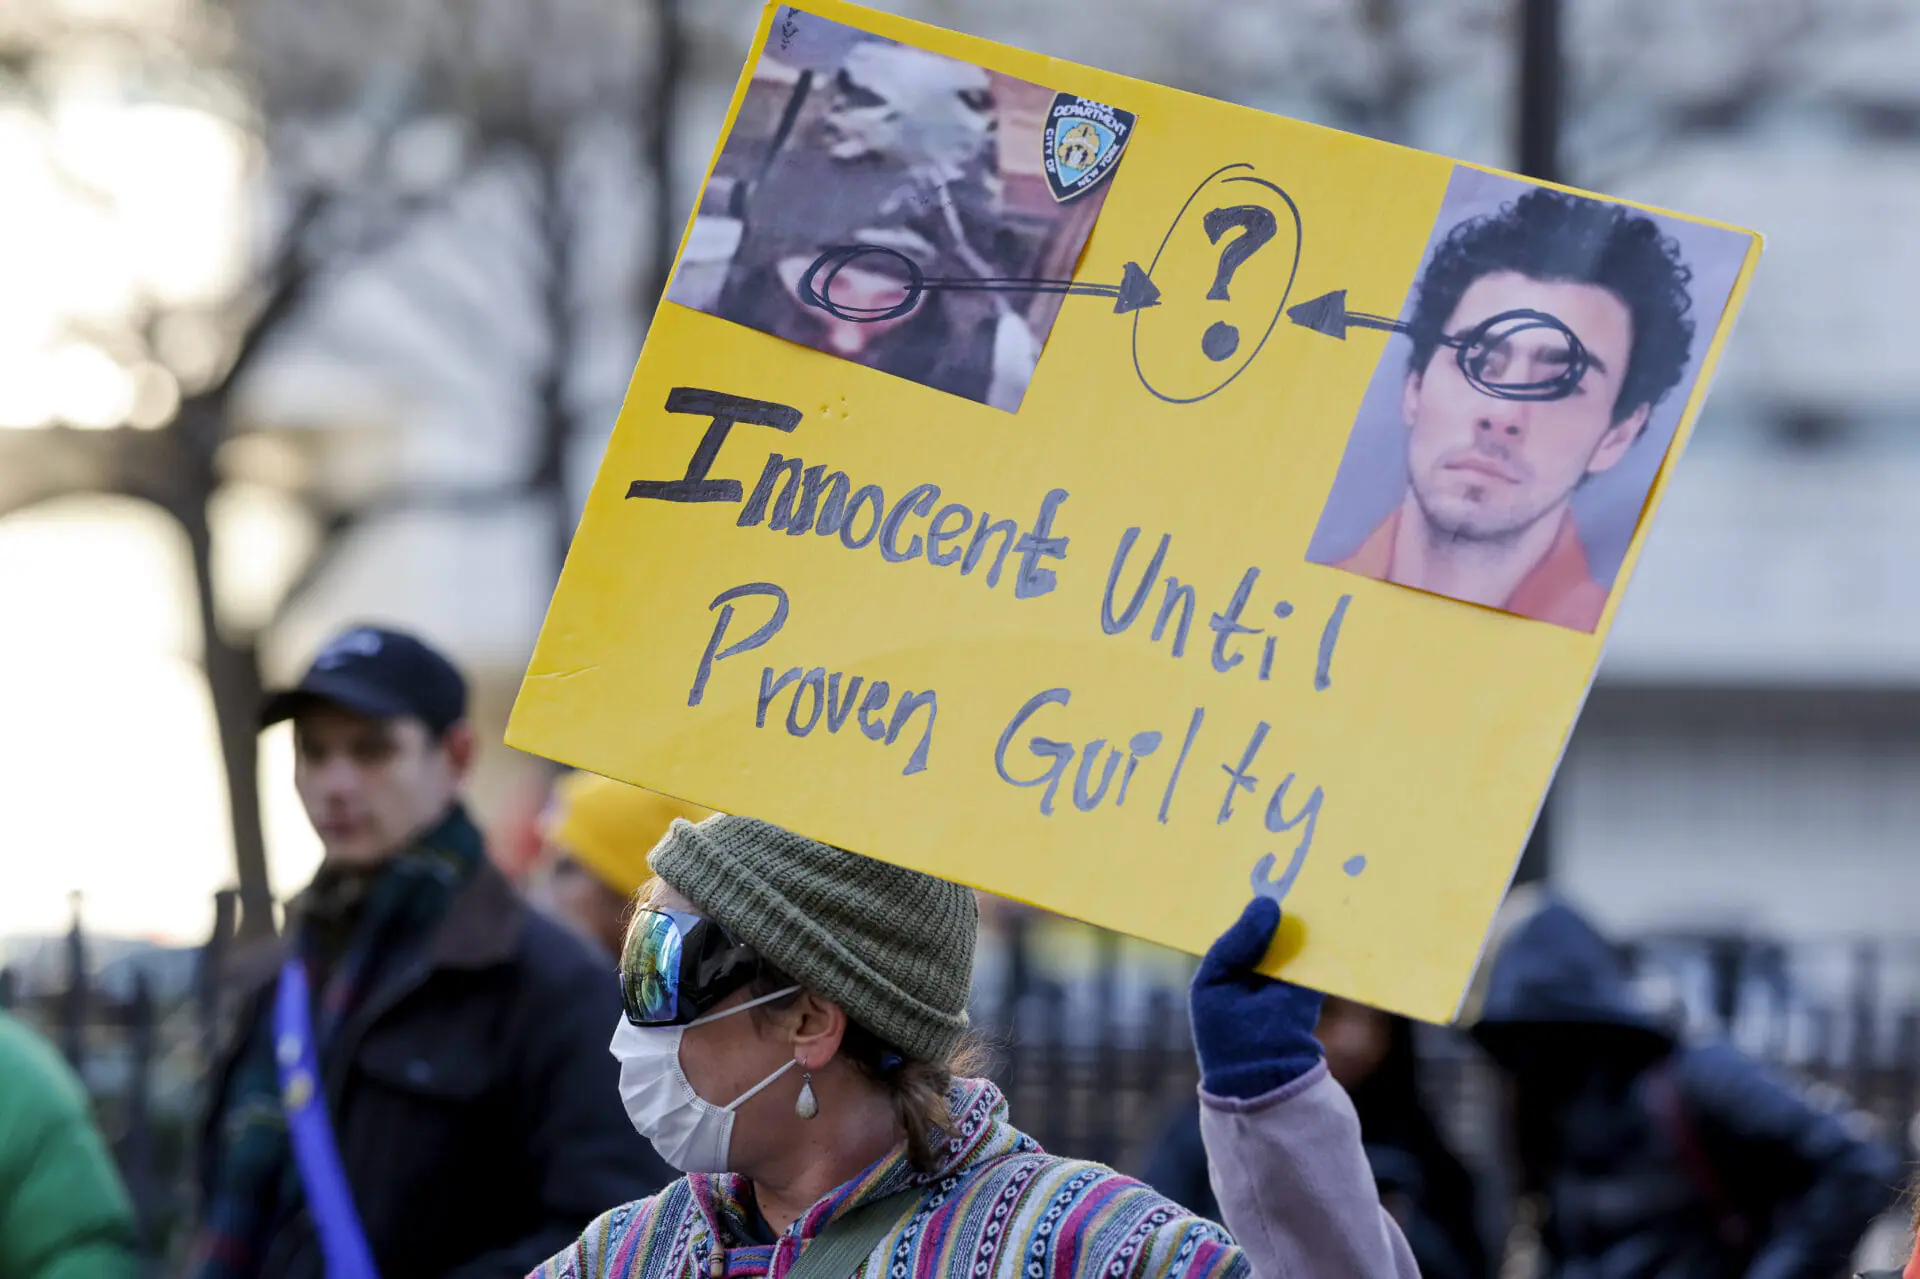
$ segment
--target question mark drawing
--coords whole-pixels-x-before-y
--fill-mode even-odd
[[[1214,282],[1206,297],[1210,300],[1230,300],[1229,285],[1237,269],[1277,234],[1277,219],[1272,211],[1261,205],[1241,205],[1214,209],[1204,216],[1203,225],[1210,241],[1216,244],[1229,229],[1238,228],[1242,231],[1221,252]],[[1215,362],[1229,358],[1238,348],[1240,337],[1237,327],[1223,321],[1211,324],[1202,337],[1202,351]]]

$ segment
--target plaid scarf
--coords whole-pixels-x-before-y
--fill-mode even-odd
[[[403,852],[369,870],[325,866],[292,906],[291,949],[306,964],[317,995],[313,1014],[316,1055],[324,1065],[340,1028],[378,979],[424,945],[454,896],[481,866],[485,855],[481,834],[457,804],[447,817]],[[270,989],[241,1046],[224,1094],[215,1099],[217,1149],[201,1227],[189,1271],[200,1279],[250,1279],[258,1273],[272,1238],[305,1202],[287,1131],[272,1046],[273,1000]]]

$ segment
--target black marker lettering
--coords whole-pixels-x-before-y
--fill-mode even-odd
[[[1305,823],[1306,827],[1299,845],[1302,850],[1310,845],[1324,798],[1323,788],[1316,786],[1297,815],[1288,819],[1284,813],[1284,802],[1289,788],[1296,776],[1290,773],[1277,787],[1266,810],[1265,824],[1270,833],[1279,834]]]
[[[1107,762],[1097,790],[1089,790],[1088,783],[1092,765],[1106,746],[1106,739],[1096,739],[1087,745],[1082,754],[1074,785],[1073,802],[1080,811],[1092,812],[1104,798],[1111,784],[1120,761],[1120,752],[1116,750],[1106,751]]]
[[[800,411],[789,406],[688,387],[670,389],[664,407],[668,413],[711,417],[711,423],[691,458],[684,476],[676,480],[632,480],[626,496],[689,503],[741,501],[743,487],[738,480],[707,478],[730,431],[735,425],[757,425],[791,433],[803,419]]]
[[[944,544],[956,539],[970,527],[972,520],[971,509],[959,503],[951,503],[938,510],[929,526],[926,555],[929,563],[942,567],[950,566],[960,560],[964,552],[959,548],[948,551],[942,549]],[[958,513],[959,523],[950,529],[945,526],[949,516]]]
[[[1116,799],[1116,806],[1123,806],[1133,777],[1139,761],[1155,752],[1162,743],[1162,734],[1156,731],[1145,731],[1134,736],[1129,743],[1129,754],[1125,771],[1122,776],[1120,789]]]
[[[1233,804],[1237,791],[1243,788],[1251,792],[1258,785],[1258,778],[1250,773],[1253,762],[1270,729],[1270,725],[1262,720],[1258,725],[1238,767],[1222,764],[1222,770],[1228,774],[1230,781],[1215,824],[1225,823],[1232,817]]]
[[[886,738],[888,731],[887,725],[870,719],[870,713],[884,708],[891,696],[890,684],[884,680],[877,680],[869,685],[867,694],[861,704],[858,716],[861,732],[872,741],[881,741]]]
[[[1177,578],[1170,576],[1165,580],[1165,593],[1151,637],[1156,643],[1163,638],[1173,610],[1177,604],[1182,610],[1171,651],[1175,658],[1183,657],[1197,603],[1197,594],[1194,587],[1181,584]]]
[[[834,536],[844,526],[851,483],[847,475],[841,471],[833,471],[826,478],[826,493],[821,503],[814,531],[821,536]]]
[[[1016,577],[1015,594],[1017,599],[1033,598],[1052,592],[1057,584],[1056,574],[1052,569],[1038,567],[1041,557],[1064,559],[1070,538],[1052,534],[1052,521],[1059,506],[1069,496],[1066,490],[1055,488],[1045,496],[1031,532],[1022,535],[1014,547],[1022,554],[1021,566]]]
[[[961,570],[963,576],[970,574],[977,565],[983,553],[986,538],[998,532],[1002,537],[1000,548],[986,576],[988,587],[997,586],[1006,557],[1019,532],[1017,522],[1010,520],[991,521],[989,513],[983,511],[963,559]]]
[[[1265,642],[1259,677],[1263,682],[1270,679],[1277,646],[1277,637],[1269,637]],[[1280,601],[1273,606],[1273,614],[1277,619],[1284,620],[1292,615],[1293,607],[1288,601]]]
[[[1115,553],[1102,606],[1102,628],[1107,635],[1118,635],[1129,629],[1145,604],[1147,596],[1163,565],[1170,543],[1170,534],[1163,534],[1126,607],[1116,616],[1113,610],[1115,589],[1141,529],[1134,527],[1126,530]]]
[[[1037,711],[1048,705],[1069,706],[1072,692],[1064,688],[1054,688],[1036,694],[1022,706],[1004,730],[997,744],[994,759],[997,773],[1003,781],[1020,788],[1045,787],[1040,804],[1041,814],[1051,816],[1057,792],[1073,749],[1070,745],[1040,737],[1031,738],[1027,747],[1036,757],[1051,758],[1053,762],[1040,777],[1024,780],[1014,778],[1008,770],[1006,756],[1013,739]]]
[[[1212,616],[1208,625],[1217,633],[1212,655],[1212,663],[1215,670],[1224,673],[1238,665],[1244,658],[1238,653],[1228,654],[1227,647],[1235,635],[1261,633],[1261,628],[1248,627],[1239,622],[1252,589],[1260,573],[1259,567],[1251,567],[1244,574],[1227,609]]]
[[[1353,596],[1343,594],[1337,602],[1321,637],[1315,679],[1316,691],[1325,691],[1331,684],[1330,669],[1334,652],[1346,612]]]
[[[751,497],[745,504],[736,521],[737,527],[753,527],[766,518],[769,500],[773,497],[774,487],[784,473],[786,482],[774,507],[774,528],[782,528],[790,516],[795,489],[803,483],[804,460],[798,457],[789,458],[775,451],[768,457]]]
[[[882,522],[885,499],[884,493],[877,485],[865,485],[855,492],[850,500],[844,522],[840,527],[839,536],[843,546],[851,550],[861,549],[871,543],[878,534]],[[857,538],[850,535],[863,506],[871,503],[872,516],[865,534]]]
[[[768,526],[770,530],[783,530],[790,536],[804,535],[812,525],[821,491],[825,484],[826,468],[823,463],[806,468],[799,498],[796,504],[793,484],[786,485],[779,499],[775,502]]]
[[[902,774],[911,775],[925,770],[937,713],[937,696],[933,690],[903,695],[888,726],[885,738],[886,744],[893,744],[910,721],[914,712],[922,706],[926,706],[928,714],[923,734]]]
[[[829,678],[826,714],[830,733],[837,733],[852,713],[857,698],[864,682],[864,677],[855,675],[849,682],[844,700],[839,693],[842,676],[841,672],[834,672]]]
[[[756,710],[756,728],[764,728],[768,706],[787,686],[801,679],[803,670],[797,666],[787,669],[776,681],[773,677],[774,667],[763,668]]]
[[[1162,825],[1168,822],[1170,808],[1178,782],[1182,774],[1188,755],[1203,724],[1205,716],[1204,708],[1196,707],[1191,718],[1189,728],[1165,791],[1158,815],[1158,820]]]
[[[912,489],[894,505],[881,528],[881,551],[883,559],[896,563],[911,561],[921,554],[923,543],[921,536],[915,533],[904,552],[896,548],[896,544],[901,524],[908,513],[925,516],[939,498],[941,491],[937,485],[921,484]]]
[[[746,584],[724,591],[712,601],[708,609],[720,608],[721,612],[697,670],[687,703],[690,708],[699,705],[715,662],[764,646],[783,626],[789,613],[789,600],[785,590],[771,583],[759,582]],[[773,617],[752,634],[722,651],[719,646],[736,612],[731,601],[753,595],[771,596],[776,602]]]
[[[824,667],[814,667],[807,671],[795,689],[787,718],[788,732],[797,737],[807,737],[817,724],[824,709],[826,698],[826,673]],[[813,696],[811,713],[802,726],[799,717],[799,709],[802,693],[811,692]]]

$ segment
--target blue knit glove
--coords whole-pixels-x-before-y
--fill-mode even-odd
[[[1265,1095],[1305,1075],[1324,1055],[1314,1034],[1323,998],[1322,994],[1258,974],[1255,970],[1273,940],[1281,918],[1278,902],[1259,896],[1249,904],[1238,921],[1216,942],[1198,968],[1191,990],[1192,1033],[1205,1091],[1217,1097],[1250,1100]]]

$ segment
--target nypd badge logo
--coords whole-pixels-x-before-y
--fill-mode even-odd
[[[1068,202],[1098,187],[1115,169],[1134,127],[1136,116],[1090,100],[1065,93],[1057,94],[1049,111],[1043,134],[1044,164],[1051,191],[1057,201]]]

